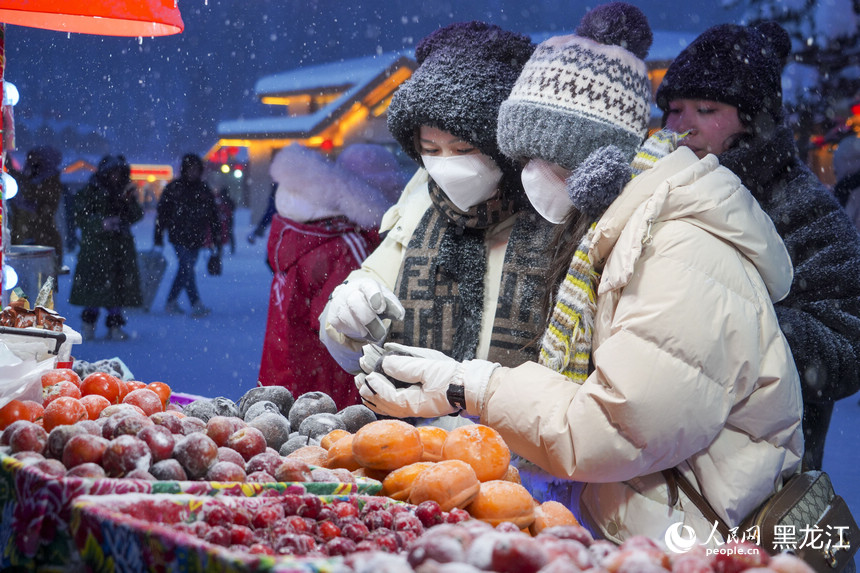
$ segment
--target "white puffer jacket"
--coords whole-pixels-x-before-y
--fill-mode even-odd
[[[495,369],[480,404],[469,404],[469,412],[501,432],[513,451],[557,476],[587,482],[580,503],[584,517],[606,537],[617,542],[639,533],[661,541],[671,525],[681,522],[693,527],[700,542],[706,542],[713,528],[682,493],[678,506],[669,511],[666,483],[660,471],[677,465],[731,526],[735,526],[798,468],[803,450],[800,382],[787,344],[779,328],[771,303],[786,296],[793,276],[789,256],[772,223],[738,179],[711,155],[699,161],[688,148],[680,148],[631,182],[598,222],[591,256],[601,274],[593,347],[594,373],[580,386],[537,364]]]

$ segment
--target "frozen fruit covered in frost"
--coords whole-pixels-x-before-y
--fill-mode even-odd
[[[239,408],[233,400],[225,397],[216,397],[211,400],[211,405],[214,410],[216,415],[231,417],[240,417],[240,412]]]
[[[188,404],[183,408],[182,412],[187,417],[189,416],[198,418],[206,422],[211,418],[218,414],[215,406],[211,399],[198,399]]]
[[[171,458],[154,463],[150,468],[149,472],[159,480],[164,481],[184,481],[188,479],[186,472],[180,463],[175,459]]]
[[[318,441],[312,439],[307,436],[301,435],[296,432],[292,435],[289,438],[278,450],[279,454],[282,456],[287,456],[303,447],[315,445],[319,445]]]
[[[202,432],[195,432],[179,439],[174,446],[173,456],[182,466],[190,478],[195,479],[203,478],[209,467],[214,464],[217,458],[218,447],[212,439]]]
[[[249,407],[255,403],[261,401],[268,401],[276,404],[283,415],[287,416],[295,400],[292,394],[287,388],[280,386],[264,386],[254,388],[246,392],[239,401],[239,408],[243,418]]]
[[[336,429],[346,430],[346,426],[341,418],[335,414],[323,412],[311,415],[304,419],[298,429],[299,433],[314,439],[319,440],[330,432]]]
[[[377,420],[375,413],[367,407],[361,404],[346,406],[337,414],[345,424],[345,429],[351,433],[357,432],[360,428],[369,423]]]
[[[273,402],[266,400],[261,400],[250,405],[244,413],[242,417],[244,421],[249,422],[264,413],[274,413],[280,415],[282,415],[277,405]]]
[[[134,436],[125,434],[117,437],[110,441],[102,457],[102,464],[108,477],[121,477],[135,469],[148,470],[151,464],[152,456],[148,445],[142,440]]]
[[[250,460],[254,456],[265,451],[267,447],[265,436],[259,429],[249,426],[240,429],[230,435],[225,445],[235,450],[241,454],[246,461]]]
[[[302,422],[309,416],[313,414],[324,413],[337,414],[337,407],[333,399],[323,392],[314,391],[303,394],[298,397],[290,410],[289,417],[291,428],[300,428]]]
[[[279,413],[271,412],[265,412],[248,421],[248,426],[256,428],[262,432],[265,438],[268,447],[278,451],[284,443],[288,440],[290,433],[290,424],[287,418]]]

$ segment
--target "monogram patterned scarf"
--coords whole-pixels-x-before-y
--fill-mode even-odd
[[[498,301],[496,307],[488,359],[506,366],[514,366],[537,358],[537,340],[544,327],[539,305],[544,292],[547,261],[544,250],[549,241],[552,226],[527,207],[523,209],[504,191],[497,197],[463,212],[457,209],[431,179],[428,187],[433,205],[426,212],[407,246],[395,292],[405,308],[405,319],[393,323],[389,340],[409,345],[436,349],[459,361],[475,358],[484,308],[484,280],[487,270],[485,239],[487,229],[516,215],[505,253]]]

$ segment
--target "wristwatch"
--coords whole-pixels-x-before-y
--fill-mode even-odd
[[[447,399],[451,405],[462,410],[466,410],[465,390],[463,385],[455,384],[450,384],[447,389],[446,393]]]

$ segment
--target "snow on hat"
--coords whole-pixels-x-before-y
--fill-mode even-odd
[[[791,49],[790,35],[776,22],[764,22],[753,26],[723,24],[712,27],[705,31],[680,53],[669,67],[656,94],[656,103],[665,114],[668,110],[669,102],[676,99],[693,99],[717,101],[737,107],[743,122],[756,127],[763,121],[767,124],[779,123],[783,119],[781,73]]]
[[[494,25],[476,21],[452,24],[435,31],[421,41],[416,48],[416,56],[419,66],[410,78],[402,84],[394,95],[388,110],[388,128],[405,152],[420,164],[421,160],[415,144],[415,134],[422,124],[432,126],[464,139],[492,158],[505,170],[511,170],[515,166],[500,153],[496,140],[496,123],[499,107],[506,97],[534,48],[529,37],[504,30]]]
[[[639,8],[623,2],[610,2],[596,7],[585,15],[573,35],[553,37],[539,45],[527,63],[506,101],[501,106],[498,123],[498,143],[503,153],[516,160],[538,158],[573,171],[594,153],[600,151],[604,159],[611,161],[612,169],[602,169],[612,177],[613,184],[588,191],[591,197],[576,197],[586,189],[568,189],[574,204],[579,210],[594,215],[603,211],[621,190],[617,185],[625,177],[616,173],[632,160],[645,137],[650,116],[651,85],[644,60],[650,48],[653,36],[646,17]],[[601,165],[602,159],[595,157],[588,165]]]
[[[281,149],[272,160],[269,171],[273,181],[279,185],[276,191],[276,206],[278,202],[278,196],[289,193],[302,197],[319,207],[319,211],[327,216],[343,215],[364,228],[373,228],[377,227],[384,213],[392,203],[381,191],[361,179],[353,173],[343,169],[318,152],[298,144],[293,144]]]
[[[408,180],[408,175],[392,152],[382,145],[366,143],[356,143],[348,146],[342,150],[336,161],[339,167],[360,177],[366,182],[380,191],[386,199],[392,203],[396,202]]]

